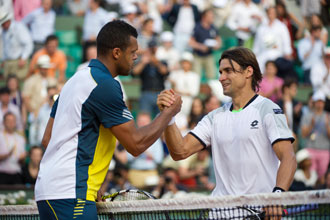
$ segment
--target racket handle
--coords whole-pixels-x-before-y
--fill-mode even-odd
[[[307,205],[303,205],[296,207],[288,208],[283,210],[282,215],[283,217],[304,212],[317,209],[318,208],[318,204],[305,204]]]

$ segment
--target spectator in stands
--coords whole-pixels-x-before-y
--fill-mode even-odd
[[[202,187],[208,188],[208,185],[204,183],[202,184],[198,184],[201,183],[200,179],[205,176],[207,176],[207,171],[209,166],[210,158],[208,150],[204,149],[204,150],[198,152],[198,153],[191,156],[183,160],[178,161],[174,161],[170,155],[167,156],[164,160],[162,164],[162,167],[166,169],[167,168],[172,168],[178,171],[179,183],[188,188],[195,188],[202,185]]]
[[[18,107],[14,104],[10,102],[10,90],[6,87],[2,87],[0,90],[0,130],[4,129],[3,128],[3,119],[5,114],[9,112],[10,112],[13,114],[14,114],[16,122],[15,121],[17,128],[16,126],[17,131],[21,132],[23,135],[23,130],[24,128],[22,119],[20,111]]]
[[[181,3],[174,4],[169,12],[166,17],[167,22],[170,24],[173,29],[174,35],[174,45],[178,50],[181,53],[189,48],[188,43],[196,23],[200,21],[200,15],[197,6],[191,3],[190,0],[182,0]]]
[[[172,198],[176,198],[187,195],[186,194],[186,189],[183,185],[179,184],[178,177],[178,173],[176,169],[170,168],[166,168],[162,170],[162,175],[161,175],[157,186],[153,189],[152,194],[157,198],[165,198],[167,199]]]
[[[89,8],[86,13],[84,20],[83,29],[83,37],[82,37],[84,42],[89,41],[95,41],[98,33],[103,26],[108,22],[112,20],[110,14],[100,6],[102,0],[90,0],[89,3]]]
[[[164,31],[161,35],[160,38],[161,44],[158,48],[156,54],[157,59],[159,59],[159,60],[167,63],[168,65],[169,71],[171,71],[179,69],[180,65],[179,66],[180,56],[179,52],[173,45],[174,36],[172,32],[168,31]]]
[[[212,95],[207,96],[204,101],[204,113],[205,115],[216,109],[220,107],[220,103],[221,104],[219,100],[215,95],[211,94]]]
[[[300,4],[301,14],[303,17],[304,19],[305,25],[306,27],[308,23],[308,19],[314,14],[320,15],[321,11],[321,0],[312,1],[308,0],[300,0]]]
[[[311,189],[315,188],[318,178],[316,171],[311,169],[312,164],[311,159],[311,157],[307,149],[303,149],[299,151],[298,151],[296,155],[296,159],[298,166],[294,176],[294,181],[302,182],[305,186],[305,190],[307,189]]]
[[[330,117],[328,113],[324,111],[325,101],[325,94],[320,90],[314,93],[312,98],[314,102],[314,107],[313,112],[303,116],[301,127],[301,131],[302,137],[307,138],[305,147],[308,151],[311,157],[312,163],[311,169],[316,170],[319,178],[324,177],[329,165],[330,157],[329,153],[330,145]],[[321,178],[320,185],[324,183]]]
[[[25,102],[26,109],[28,113],[28,120],[30,124],[30,130],[34,126],[38,126],[33,123],[37,123],[36,119],[38,115],[40,109],[48,99],[47,94],[47,88],[54,86],[57,84],[56,80],[47,76],[48,70],[52,65],[50,59],[48,55],[43,55],[38,58],[37,64],[38,66],[38,71],[30,77],[25,81],[22,93],[24,104]],[[39,143],[33,143],[38,145]],[[28,138],[31,139],[31,137]]]
[[[47,88],[47,96],[44,102],[38,111],[36,116],[33,114],[29,115],[29,135],[28,139],[30,145],[34,145],[41,146],[41,144],[44,132],[46,128],[51,110],[56,98],[57,98],[59,92],[56,86],[57,85],[49,85]]]
[[[299,41],[297,48],[299,58],[302,63],[302,67],[304,71],[304,83],[309,84],[311,84],[310,79],[310,72],[313,65],[313,64],[318,63],[322,60],[325,45],[324,44],[320,38],[321,36],[321,26],[312,26],[310,30],[310,35]]]
[[[187,121],[188,116],[191,111],[191,107],[194,97],[198,95],[200,87],[200,77],[198,73],[192,71],[192,65],[194,62],[194,58],[192,54],[188,52],[184,52],[181,57],[181,69],[171,72],[169,76],[169,80],[171,83],[172,87],[177,93],[181,95],[182,101],[182,105],[180,114],[183,114]]]
[[[19,108],[20,112],[22,112],[23,104],[23,102],[20,87],[20,83],[18,77],[14,74],[9,74],[6,80],[6,87],[9,89],[10,93],[10,102],[17,106]],[[23,119],[24,121],[24,118]]]
[[[160,61],[156,58],[157,44],[154,40],[148,43],[148,50],[143,54],[139,63],[137,63],[133,69],[133,74],[139,76],[141,80],[141,95],[140,99],[139,104],[140,111],[148,112],[154,117],[159,111],[156,103],[159,92],[164,89],[164,82],[168,74],[167,64]]]
[[[295,98],[297,94],[297,92],[298,84],[296,80],[292,79],[286,79],[282,87],[282,97],[280,101],[279,99],[277,104],[283,109],[285,115],[286,115],[289,128],[294,131],[294,135],[297,135],[300,124],[302,113],[302,107],[303,107],[302,103],[296,100]]]
[[[287,26],[290,35],[292,52],[292,56],[296,59],[296,53],[294,43],[294,41],[302,38],[303,34],[304,26],[302,22],[292,13],[288,12],[284,1],[278,1],[277,0],[276,5],[277,18]]]
[[[71,14],[75,16],[84,16],[88,8],[88,0],[69,0],[68,3],[67,2]]]
[[[3,58],[2,56],[3,64],[3,73],[5,78],[10,74],[16,74],[21,81],[25,78],[28,71],[28,57],[32,54],[33,48],[33,44],[31,36],[29,31],[25,25],[20,22],[15,21],[12,17],[12,14],[8,11],[0,11],[0,25],[2,26],[3,34],[2,32],[3,50]]]
[[[314,14],[310,16],[309,23],[308,22],[306,30],[304,34],[306,35],[304,36],[310,36],[310,34],[311,34],[309,30],[314,26],[318,26],[322,28],[321,29],[320,40],[324,43],[322,44],[327,45],[328,43],[328,32],[327,28],[323,25],[321,18],[316,14]]]
[[[14,2],[13,0],[14,12],[15,20],[18,21],[22,20],[28,14],[41,6],[41,0],[28,0],[30,1],[22,0],[15,0]]]
[[[33,41],[34,41],[34,51],[36,51],[43,47],[47,37],[52,34],[54,34],[55,28],[56,13],[52,10],[52,0],[42,0],[42,4],[41,6],[30,13],[22,19],[22,22],[26,24],[30,29]]]
[[[202,101],[199,97],[195,97],[192,102],[191,111],[189,115],[188,122],[188,127],[189,129],[193,129],[201,119],[204,115],[203,103]]]
[[[41,147],[37,146],[32,146],[29,151],[29,162],[24,164],[23,168],[22,169],[22,180],[23,184],[30,184],[34,185],[36,181],[39,169],[40,162],[42,158],[43,154],[43,150]]]
[[[148,51],[148,44],[153,41],[154,42],[158,45],[158,41],[156,33],[153,31],[153,27],[154,21],[152,18],[148,18],[143,21],[142,28],[139,32],[138,39],[139,49],[138,53],[141,54],[146,53],[144,52]]]
[[[86,49],[86,60],[87,58],[86,62],[82,63],[77,67],[77,71],[82,69],[88,67],[89,63],[92,59],[96,59],[97,57],[97,48],[96,43],[92,43],[94,44],[89,44]]]
[[[236,2],[233,6],[232,9],[227,21],[227,26],[232,30],[236,32],[236,36],[238,40],[238,44],[241,46],[243,45],[245,41],[249,39],[255,32],[258,24],[262,22],[263,18],[263,14],[260,8],[251,0],[244,0]]]
[[[214,23],[215,27],[217,28],[221,28],[226,22],[232,10],[232,8],[235,3],[235,1],[224,0],[213,0],[210,7],[212,8],[215,16]]]
[[[281,98],[282,94],[281,90],[284,82],[283,79],[279,78],[277,75],[277,69],[276,65],[274,61],[267,61],[266,64],[265,72],[263,76],[262,80],[260,84],[259,94],[265,97],[270,99],[274,102],[276,102]]]
[[[162,162],[164,157],[163,146],[161,139],[157,139],[155,143],[149,147],[146,151],[137,157],[133,157],[131,154],[127,153],[128,165],[129,169],[128,174],[128,179],[131,184],[135,187],[140,188],[144,188],[157,185],[159,178],[159,174],[157,170],[158,166]],[[139,112],[137,116],[136,123],[138,127],[142,127],[150,123],[152,120],[150,113],[143,112]]]
[[[106,10],[101,7],[102,0],[90,0],[89,3],[89,7],[86,13],[84,18],[83,29],[82,37],[83,43],[83,61],[86,61],[86,50],[89,44],[94,44],[96,40],[97,35],[103,26],[107,23],[117,17],[116,16],[116,15],[112,13],[107,12]]]
[[[312,84],[313,90],[316,91],[320,90],[324,93],[326,98],[325,103],[325,110],[330,113],[330,74],[329,70],[330,66],[330,47],[326,47],[324,51],[323,58],[320,62],[313,64],[311,71],[310,80]]]
[[[22,182],[20,177],[21,169],[21,165],[24,160],[26,156],[25,147],[25,139],[21,135],[17,133],[16,126],[16,118],[14,114],[8,111],[3,118],[3,122],[4,130],[0,132],[0,184],[19,184]]]
[[[190,39],[189,45],[193,48],[194,56],[194,72],[198,73],[198,74],[202,75],[203,70],[205,70],[206,76],[209,81],[215,78],[216,71],[215,64],[212,52],[219,49],[221,46],[221,39],[216,28],[213,25],[214,19],[214,15],[212,9],[206,9],[201,15],[201,22],[197,23],[193,31],[192,37]]]
[[[65,74],[67,66],[67,61],[66,56],[63,51],[59,50],[58,47],[59,41],[58,43],[58,39],[55,35],[51,35],[46,38],[45,46],[34,54],[33,56],[30,64],[28,77],[32,75],[33,74],[35,74],[39,67],[37,64],[38,59],[42,56],[44,55],[48,55],[50,59],[51,64],[47,71],[47,76],[58,80],[59,83],[64,83],[65,81]]]
[[[136,5],[132,4],[125,4],[121,11],[122,11],[123,19],[124,21],[128,23],[134,27],[138,30],[140,29],[142,24],[141,21],[141,20],[138,15],[138,9]]]
[[[268,21],[260,25],[257,30],[254,42],[253,49],[258,61],[260,66],[261,72],[264,72],[265,64],[268,60],[275,60],[278,58],[284,58],[290,61],[292,54],[291,41],[288,29],[282,22],[278,20],[275,7],[271,7],[267,9],[267,13]]]

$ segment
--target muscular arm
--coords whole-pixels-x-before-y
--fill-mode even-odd
[[[273,146],[273,149],[281,162],[277,174],[276,182],[276,186],[281,188],[285,190],[288,190],[293,180],[294,174],[296,170],[297,164],[294,153],[292,144],[287,139],[283,141],[276,142]]]
[[[111,127],[110,129],[111,131],[125,148],[126,150],[134,156],[138,156],[142,153],[158,139],[161,135],[171,119],[176,113],[180,111],[182,101],[180,99],[176,99],[172,106],[164,111],[149,124],[143,127],[137,128],[136,127],[133,120],[126,123]]]
[[[47,124],[42,140],[42,143],[41,141],[42,146],[46,149],[49,143],[51,137],[52,129],[54,121],[54,118],[50,117]]]
[[[165,130],[165,140],[171,156],[174,160],[181,160],[186,158],[195,153],[196,153],[204,148],[204,147],[193,135],[189,134],[188,134],[184,137],[182,137],[181,133],[177,126],[174,124],[170,126],[168,126]]]

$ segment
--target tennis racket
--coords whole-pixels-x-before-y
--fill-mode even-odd
[[[123,190],[107,195],[103,196],[102,199],[110,199],[110,201],[126,201],[137,200],[141,200],[156,199],[156,197],[149,193],[145,191],[136,189],[125,189],[127,190]]]

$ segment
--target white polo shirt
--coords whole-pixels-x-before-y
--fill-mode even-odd
[[[190,133],[194,136],[205,146],[212,146],[212,152],[213,162],[216,179],[216,186],[212,194],[213,196],[232,195],[241,195],[246,194],[271,192],[275,186],[277,172],[279,165],[279,161],[272,147],[275,142],[283,140],[289,140],[294,141],[292,132],[288,127],[285,115],[280,107],[268,99],[256,94],[250,101],[240,112],[231,112],[232,103],[228,103],[206,115]]]

